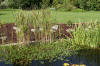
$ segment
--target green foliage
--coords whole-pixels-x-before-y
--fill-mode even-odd
[[[68,22],[67,20],[67,25],[70,26],[74,23],[70,20]]]
[[[50,0],[42,0],[42,6],[41,4],[42,8],[46,8],[50,6]]]
[[[8,0],[3,0],[5,1],[1,1],[0,6],[1,9],[4,9],[8,7]]]
[[[75,8],[70,0],[53,0],[53,7],[54,7],[58,10],[62,10],[63,9],[65,11],[70,11],[74,9],[75,9]]]
[[[15,3],[14,1],[16,0],[8,0],[8,7],[11,8],[16,8],[17,4],[16,6],[17,2]]]
[[[12,5],[14,6],[9,6],[15,8],[28,9],[35,9],[46,8],[50,6],[50,0],[13,0],[13,4]]]
[[[79,49],[76,48],[75,50],[75,45],[73,46],[68,40],[62,39],[64,40],[54,42],[50,44],[35,44],[28,46],[22,45],[24,46],[6,46],[8,47],[4,46],[6,47],[1,46],[0,49],[0,58],[3,58],[4,60],[9,62],[9,61],[15,64],[18,64],[26,66],[28,64],[33,60],[41,60],[39,61],[44,60],[49,60],[50,62],[55,60],[58,59],[64,59],[61,57],[65,56],[69,56],[75,51]]]
[[[5,0],[0,0],[0,3],[4,1]]]
[[[72,44],[83,45],[81,46],[86,46],[94,48],[98,47],[100,43],[98,42],[100,42],[99,38],[100,34],[100,28],[99,27],[100,25],[97,25],[97,23],[89,23],[85,25],[80,24],[79,26],[75,31],[74,29],[72,36],[73,34]]]
[[[81,9],[77,8],[77,9],[72,10],[72,12],[86,12],[86,10]]]
[[[75,0],[74,3],[75,6],[79,8],[81,8],[87,10],[100,10],[100,0]]]
[[[79,8],[85,10],[94,10],[99,11],[100,9],[100,0],[0,0],[2,8],[3,7],[7,6],[5,7],[9,6],[10,8],[14,8],[29,9],[37,9],[44,8],[53,7],[59,9],[59,8],[63,8],[67,10],[68,11],[70,11],[74,9]]]
[[[37,37],[39,34],[39,39],[42,38],[41,41],[45,42],[44,38],[47,38],[47,35],[51,35],[50,28],[51,30],[51,24],[53,24],[49,22],[51,22],[51,18],[50,11],[46,10],[41,10],[43,11],[21,11],[17,14],[16,21],[17,27],[18,27],[22,30],[17,33],[19,37],[19,41],[21,37],[23,40],[23,41],[27,42],[26,41],[24,38],[25,33],[27,33],[28,37],[27,35],[28,40],[30,37],[29,38],[30,34],[30,32],[29,34],[30,30],[27,30],[31,27],[34,27],[30,29],[35,29],[34,34],[35,32],[35,36],[34,36],[36,41],[37,41]],[[40,27],[42,29],[44,30],[41,30],[37,28]],[[45,35],[45,37],[42,36]]]

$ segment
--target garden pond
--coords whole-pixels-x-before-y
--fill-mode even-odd
[[[79,51],[78,52],[76,55],[72,55],[71,57],[66,57],[67,60],[70,60],[68,61],[57,60],[57,61],[51,63],[47,61],[44,61],[44,63],[42,63],[39,61],[32,61],[32,63],[28,65],[31,66],[64,66],[64,63],[69,63],[70,65],[71,66],[73,64],[85,64],[87,66],[100,66],[100,49],[98,48],[94,49],[83,49]],[[0,62],[0,66],[17,66],[19,65],[7,64],[4,62]]]

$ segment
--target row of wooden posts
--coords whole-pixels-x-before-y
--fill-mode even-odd
[[[73,29],[73,27],[71,27],[76,25],[74,24],[70,26],[67,26],[67,24],[54,24],[56,25],[52,25],[50,30],[51,32],[51,33],[47,35],[40,33],[42,32],[37,32],[35,35],[35,31],[34,33],[35,29],[31,27],[30,29],[29,27],[29,41],[32,42],[37,41],[37,42],[41,40],[42,41],[49,41],[58,39],[63,38],[69,37],[72,38],[71,34],[70,33],[71,29]],[[17,43],[18,41],[18,37],[16,31],[21,28],[16,27],[15,23],[10,23],[8,24],[1,24],[0,27],[0,44],[4,44],[2,43],[6,44],[11,43]],[[25,40],[26,42],[27,38],[27,32],[24,32]],[[44,30],[43,29],[39,27],[40,30]],[[60,31],[59,29],[60,27]],[[46,36],[48,37],[45,37]]]

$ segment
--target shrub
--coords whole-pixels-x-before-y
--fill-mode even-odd
[[[99,8],[100,8],[100,1],[99,0],[74,0],[73,2],[75,3],[73,3],[75,6],[79,8],[84,9],[84,10],[100,10]],[[99,8],[98,8],[99,7]]]
[[[74,9],[75,9],[75,7],[70,0],[54,0],[53,4],[53,8],[54,7],[59,10],[62,11],[70,11]]]
[[[4,9],[8,7],[8,1],[6,0],[2,2],[1,1],[0,8],[3,9]]]

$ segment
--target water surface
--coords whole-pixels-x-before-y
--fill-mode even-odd
[[[69,63],[70,65],[73,64],[84,64],[88,66],[100,66],[100,49],[83,49],[82,51],[81,49],[77,55],[74,55],[70,57],[66,57],[66,59],[70,60],[68,61],[64,61],[58,60],[54,62],[50,63],[47,61],[46,60],[44,64],[39,61],[32,61],[32,63],[28,66],[63,66],[64,63]],[[0,66],[15,66],[12,64],[5,64],[5,62],[0,62]]]

